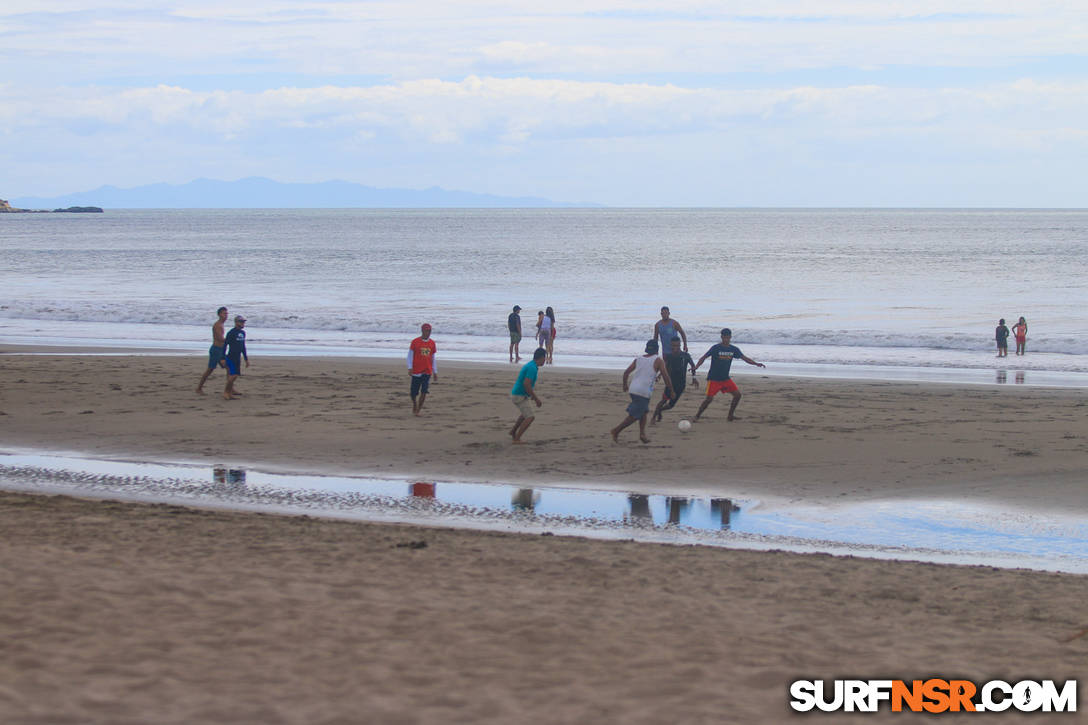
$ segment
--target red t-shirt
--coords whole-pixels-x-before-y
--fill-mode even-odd
[[[411,341],[410,348],[412,355],[412,360],[411,375],[433,374],[433,362],[436,351],[436,345],[433,339],[424,340],[421,336]]]

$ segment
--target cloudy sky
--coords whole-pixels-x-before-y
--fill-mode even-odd
[[[154,0],[3,0],[0,17],[0,198],[59,195],[98,187],[263,176],[286,182],[343,180],[381,187],[450,189],[622,206],[1088,206],[1088,11],[1083,0],[880,0],[736,1],[660,0],[438,1]]]

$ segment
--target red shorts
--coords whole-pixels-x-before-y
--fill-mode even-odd
[[[706,396],[711,397],[721,392],[735,393],[739,391],[738,387],[732,379],[722,381],[712,381],[707,381]]]

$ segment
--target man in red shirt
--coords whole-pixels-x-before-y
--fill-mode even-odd
[[[429,388],[429,383],[432,377],[437,381],[437,369],[435,360],[436,348],[435,342],[430,339],[431,325],[424,323],[421,327],[421,336],[416,338],[411,342],[407,358],[407,364],[411,377],[411,384],[410,393],[413,405],[413,414],[419,417]]]

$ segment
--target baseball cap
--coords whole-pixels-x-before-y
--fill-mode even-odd
[[[730,328],[722,328],[721,333],[722,336],[731,336],[732,333]]]
[[[521,310],[522,308],[518,305],[514,305],[513,307],[513,311],[517,312]]]
[[[236,315],[234,319],[235,322],[245,322],[246,318],[240,315]]]
[[[422,330],[431,330],[432,326],[428,323],[424,323],[420,326]]]

